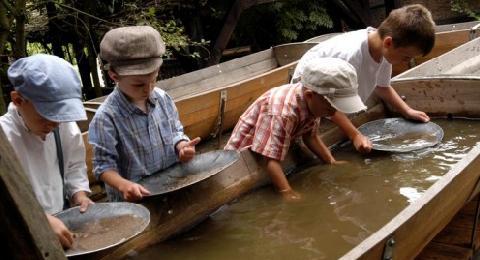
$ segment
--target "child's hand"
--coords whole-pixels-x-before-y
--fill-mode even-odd
[[[408,109],[405,113],[404,117],[405,116],[408,119],[410,119],[422,122],[426,122],[430,121],[430,120],[429,116],[425,113],[421,111],[412,109]]]
[[[80,206],[80,212],[82,213],[86,211],[89,205],[94,204],[94,202],[89,199],[85,191],[79,191],[74,194],[72,198],[72,205],[76,206]]]
[[[302,196],[298,193],[296,192],[292,189],[288,189],[288,190],[279,191],[283,198],[286,202],[297,202],[302,200]]]
[[[342,160],[337,160],[339,161],[335,160],[330,163],[333,165],[340,165],[348,163],[348,161]]]
[[[365,136],[361,134],[357,134],[353,139],[353,144],[356,150],[360,152],[361,153],[368,153],[370,152],[372,148],[372,144],[370,140]]]
[[[51,227],[53,231],[57,236],[63,248],[68,249],[66,248],[71,248],[73,244],[73,235],[64,224],[61,220],[51,215],[47,214],[46,215],[48,220]]]
[[[125,180],[125,183],[120,186],[119,187],[119,191],[122,193],[124,200],[131,202],[140,200],[141,199],[145,196],[151,195],[150,194],[150,192],[141,185],[127,180]]]
[[[179,157],[180,162],[184,163],[189,161],[194,157],[195,153],[195,145],[197,145],[200,141],[201,139],[202,138],[198,137],[188,142],[186,141],[182,141],[177,144],[177,149]]]

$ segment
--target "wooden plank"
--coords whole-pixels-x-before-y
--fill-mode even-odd
[[[51,229],[45,215],[44,211],[37,201],[33,192],[30,184],[9,142],[2,129],[0,127],[0,195],[2,199],[2,203],[0,203],[0,214],[3,240],[0,246],[2,251],[2,255],[8,259],[66,259],[62,248],[56,236]]]
[[[467,248],[462,247],[443,243],[434,242],[429,244],[425,249],[416,259],[419,260],[467,260],[472,258],[473,254],[472,250]]]
[[[459,116],[480,117],[480,93],[478,90],[478,86],[480,79],[460,77],[458,78],[452,77],[446,78],[428,78],[392,81],[392,85],[399,94],[406,97],[406,102],[412,107],[426,112],[435,116],[445,116],[449,114]]]
[[[96,112],[96,108],[85,107],[85,109],[87,116],[87,120],[81,121],[77,121],[77,125],[79,126],[81,132],[85,132],[88,131],[89,125],[89,124],[93,118]]]
[[[458,246],[469,248],[471,245],[471,240],[473,222],[469,228],[461,227],[454,227],[452,224],[456,221],[454,217],[447,227],[437,234],[433,240],[433,241]],[[478,236],[477,238],[476,244],[478,244]],[[478,228],[477,231],[478,233]]]
[[[230,74],[231,72],[243,67],[247,67],[253,64],[267,60],[271,60],[273,57],[272,49],[268,49],[244,57],[235,59],[202,69],[198,70],[175,77],[157,82],[156,86],[161,88],[167,91],[173,89],[183,86],[188,85],[194,84],[199,81],[210,78],[216,76],[220,74]]]
[[[292,43],[284,44],[273,47],[274,56],[279,66],[287,65],[300,59],[307,51],[319,43],[317,42],[303,42],[299,43]],[[334,36],[330,34],[330,37],[325,36],[320,39],[324,40],[328,39]]]
[[[176,100],[179,99],[185,99],[191,96],[207,92],[214,90],[219,89],[232,83],[237,82],[254,77],[255,76],[271,70],[277,66],[275,59],[270,59],[246,66],[238,69],[231,73],[225,72],[221,72],[217,75],[197,81],[191,84],[177,87],[177,88],[168,90],[169,95]]]
[[[85,147],[86,154],[85,155],[87,168],[87,172],[88,178],[90,185],[93,185],[97,183],[97,179],[95,177],[93,173],[93,147],[89,144],[88,137],[88,132],[83,132],[82,135],[82,137]]]

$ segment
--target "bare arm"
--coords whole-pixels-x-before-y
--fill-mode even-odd
[[[302,138],[306,146],[320,158],[324,161],[329,164],[335,163],[335,159],[332,155],[329,148],[328,148],[317,134],[313,135],[309,133],[304,135],[303,134]]]
[[[150,192],[141,185],[128,180],[119,175],[117,171],[113,170],[108,170],[100,175],[100,180],[104,181],[107,184],[118,190],[122,193],[123,197],[126,201],[139,201],[142,197],[150,194]]]
[[[273,184],[278,190],[282,195],[283,198],[288,201],[295,201],[301,199],[301,196],[292,189],[284,173],[279,161],[271,158],[265,157],[266,161],[266,166],[267,172]]]
[[[367,153],[371,151],[372,145],[369,139],[360,133],[356,127],[352,123],[350,120],[344,113],[337,111],[331,118],[332,121],[342,129],[342,130],[352,142],[357,151],[363,153]]]
[[[428,122],[430,120],[429,116],[425,113],[421,111],[413,109],[404,101],[392,87],[378,87],[378,85],[375,89],[375,93],[383,100],[389,104],[406,118],[424,122]]]

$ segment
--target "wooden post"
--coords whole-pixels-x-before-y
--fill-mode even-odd
[[[274,0],[236,0],[232,6],[227,16],[224,24],[215,42],[210,60],[210,65],[218,64],[220,60],[223,51],[226,47],[235,28],[240,18],[241,13],[245,10],[255,5],[267,3],[274,2]]]
[[[52,231],[43,210],[36,200],[29,182],[13,150],[2,129],[0,127],[0,198],[2,198],[0,205],[1,232],[2,240],[0,247],[3,256],[7,259],[66,259],[64,252],[56,236]]]

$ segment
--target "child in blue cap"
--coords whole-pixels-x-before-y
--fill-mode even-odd
[[[75,121],[86,120],[86,114],[82,102],[81,85],[76,72],[70,64],[62,59],[51,55],[40,54],[16,60],[8,69],[8,77],[14,88],[10,95],[12,101],[9,105],[7,113],[0,117],[0,125],[13,148],[32,186],[35,196],[45,212],[50,225],[64,247],[71,247],[73,242],[73,235],[60,220],[51,215],[60,211],[64,208],[65,198],[69,199],[72,205],[79,205],[81,213],[86,211],[89,204],[94,203],[86,196],[90,192],[88,178],[86,172],[85,149],[81,133]]]

